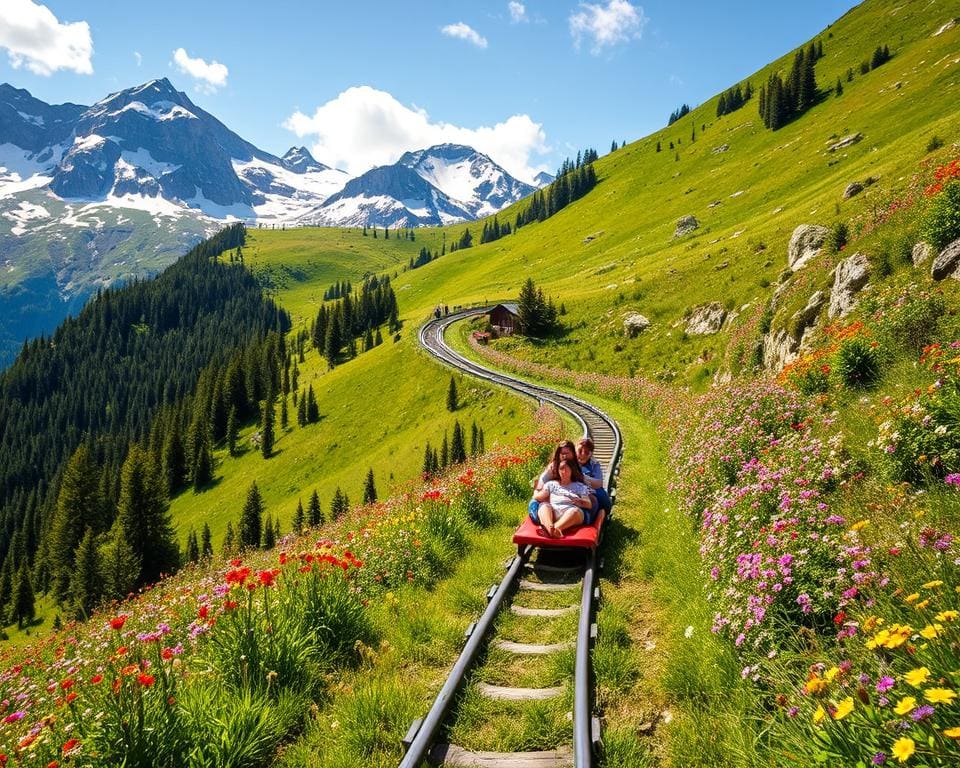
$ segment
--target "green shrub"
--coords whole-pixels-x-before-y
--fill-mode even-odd
[[[944,142],[938,135],[934,134],[929,140],[926,146],[926,152],[929,153],[934,151],[944,146]]]
[[[832,369],[841,384],[848,389],[867,388],[871,387],[877,383],[881,374],[881,362],[878,348],[875,343],[863,338],[852,338],[844,341],[834,355]]]
[[[849,228],[845,221],[837,221],[831,228],[826,241],[827,246],[830,251],[834,253],[840,252],[846,245],[849,239]]]
[[[960,236],[960,180],[952,180],[933,199],[921,222],[920,229],[921,238],[929,243],[937,250],[941,250]]]
[[[934,339],[946,310],[946,303],[941,293],[922,291],[918,286],[913,285],[907,287],[891,306],[885,308],[880,324],[880,331],[896,348],[900,348],[914,356],[919,355],[925,346]]]

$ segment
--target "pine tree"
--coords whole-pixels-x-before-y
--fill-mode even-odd
[[[8,620],[17,622],[18,628],[22,630],[25,626],[32,622],[35,616],[35,595],[30,572],[26,558],[21,561],[16,577],[13,589]]]
[[[276,543],[275,528],[273,522],[272,517],[268,516],[264,523],[262,540],[261,544],[263,549],[268,550],[273,548]]]
[[[471,456],[478,456],[479,438],[479,434],[476,422],[474,420],[471,424],[470,451]]]
[[[54,593],[57,600],[65,599],[69,591],[69,584],[74,562],[74,555],[87,527],[100,529],[101,511],[103,504],[99,490],[99,470],[86,443],[81,443],[70,458],[66,466],[57,496],[56,508],[51,526],[49,551]]]
[[[446,433],[445,431],[441,446],[439,464],[439,469],[445,469],[449,464],[449,447]]]
[[[843,92],[843,86],[840,78],[838,76],[835,87],[834,92],[835,97],[839,97]]]
[[[272,388],[270,388],[263,405],[262,411],[260,437],[261,437],[260,443],[261,453],[264,458],[270,458],[273,452],[273,447],[275,438],[274,427],[274,394]]]
[[[232,456],[236,455],[238,433],[237,412],[235,407],[231,406],[228,414],[226,440],[229,454]]]
[[[209,526],[205,521],[201,535],[201,556],[205,559],[212,557],[213,553],[212,538],[212,534]]]
[[[199,545],[195,531],[191,529],[187,538],[187,545],[186,558],[188,562],[193,563],[198,562],[200,554],[199,549]]]
[[[370,468],[366,477],[363,494],[363,503],[366,504],[377,502],[377,494],[375,486],[374,474],[372,468]]]
[[[308,423],[318,423],[320,418],[319,407],[312,388],[312,385],[309,385],[307,394],[306,417]]]
[[[435,472],[435,468],[433,460],[433,452],[429,441],[427,441],[424,453],[424,456],[422,468],[422,474],[427,475],[431,475]]]
[[[298,499],[298,503],[292,522],[292,529],[294,533],[298,535],[302,533],[305,517],[302,500]]]
[[[336,364],[337,359],[342,342],[339,314],[338,312],[332,312],[331,317],[328,323],[324,345],[324,354],[329,368],[333,368]]]
[[[92,611],[101,601],[103,594],[103,585],[98,562],[98,555],[92,528],[87,527],[84,535],[77,549],[75,567],[71,576],[69,588],[72,606],[75,615],[78,619],[88,617]]]
[[[231,521],[228,521],[222,545],[221,551],[224,556],[232,555],[236,550],[236,537],[233,526]]]
[[[314,490],[309,501],[307,515],[307,522],[309,526],[314,527],[321,525],[324,521],[323,514],[319,498],[318,492]]]
[[[297,411],[297,420],[298,426],[303,427],[308,423],[307,414],[307,401],[305,396],[300,396]]]
[[[154,468],[150,465],[148,455],[134,443],[130,448],[121,472],[121,485],[115,524],[122,528],[125,538],[142,564],[140,583],[153,583],[164,573],[171,573],[178,565],[179,555],[166,498]]]
[[[264,510],[263,502],[255,480],[248,490],[246,501],[240,517],[238,529],[238,542],[241,549],[260,546],[262,534],[262,518]]]
[[[102,574],[103,581],[104,597],[108,599],[125,599],[135,588],[142,569],[142,564],[140,559],[133,550],[126,538],[121,527],[115,524],[112,529],[108,540],[101,550]]]
[[[183,488],[187,477],[186,454],[178,417],[174,416],[172,420],[171,429],[167,431],[162,449],[162,467],[168,496],[172,496]]]
[[[458,464],[466,461],[466,453],[463,432],[459,421],[455,421],[450,448],[450,460],[451,464]]]
[[[446,405],[448,411],[455,412],[459,406],[457,389],[454,376],[451,376],[448,389]]]
[[[281,416],[280,421],[281,429],[285,430],[288,426],[289,421],[288,406],[287,396],[285,393],[281,398]]]
[[[337,520],[349,511],[349,497],[343,492],[338,485],[331,502],[331,520]]]
[[[478,453],[481,454],[485,453],[485,438],[482,426],[479,430],[478,443]]]
[[[10,603],[13,592],[15,574],[12,554],[8,553],[0,570],[0,618],[5,618],[7,614],[7,609]]]

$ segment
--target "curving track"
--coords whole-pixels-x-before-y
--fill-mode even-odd
[[[574,683],[573,750],[561,749],[551,752],[511,753],[476,753],[436,742],[467,674],[486,644],[486,637],[497,615],[515,589],[523,585],[522,578],[536,549],[525,546],[511,562],[501,583],[490,588],[487,611],[467,630],[465,646],[427,715],[413,724],[404,740],[407,750],[399,768],[417,768],[426,760],[436,764],[466,766],[550,768],[591,768],[599,740],[599,722],[593,717],[590,648],[597,632],[593,617],[600,590],[596,582],[597,560],[595,551],[584,551],[581,575],[581,594]],[[487,368],[456,353],[444,342],[444,330],[454,322],[485,312],[487,308],[474,308],[431,321],[420,328],[421,345],[441,361],[464,372],[550,404],[572,415],[595,444],[595,457],[603,466],[611,498],[615,498],[614,480],[617,474],[622,445],[621,434],[615,421],[597,408],[578,398]],[[513,689],[516,695],[535,695],[539,689]]]

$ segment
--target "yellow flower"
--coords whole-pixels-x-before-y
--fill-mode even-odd
[[[884,646],[889,639],[890,635],[889,630],[883,629],[878,632],[875,636],[866,642],[866,647],[871,650],[876,648],[879,646]]]
[[[930,677],[930,670],[924,666],[909,672],[904,676],[904,680],[913,687],[919,687],[924,683],[928,681]]]
[[[839,667],[835,666],[826,671],[824,674],[824,679],[829,682],[832,682],[836,677],[839,672]]]
[[[926,609],[930,602],[929,598],[917,603],[914,607],[918,610]]]
[[[960,727],[951,727],[953,728],[946,729],[942,731],[942,735],[955,739],[960,739]]]
[[[828,686],[827,681],[815,675],[805,683],[805,690],[808,695],[817,695],[825,691]]]
[[[942,621],[951,622],[956,620],[960,616],[960,612],[953,610],[946,610],[939,613],[935,617],[937,621]]]
[[[902,698],[901,698],[894,710],[897,715],[905,715],[915,709],[918,701],[912,696],[907,696]]]
[[[922,585],[922,588],[927,589],[932,589],[943,585],[944,582],[941,580],[934,580],[926,583]]]
[[[931,640],[936,638],[943,630],[943,626],[938,623],[934,624],[929,624],[919,633],[926,639]]]
[[[907,596],[904,600],[905,603],[912,603],[919,599],[920,594],[915,592]]]
[[[924,694],[925,699],[934,704],[949,703],[958,696],[956,692],[950,689],[942,688],[930,688]]]
[[[826,711],[822,705],[818,705],[818,706],[813,715],[813,723],[819,725],[823,721],[826,715]]]
[[[848,697],[838,704],[833,715],[833,720],[840,720],[852,712],[854,708],[854,702],[852,697]]]
[[[871,616],[864,621],[863,627],[864,631],[870,632],[877,627],[882,625],[884,621],[881,617]]]
[[[864,519],[857,522],[851,526],[850,530],[855,532],[861,530],[870,524],[869,519]]]
[[[915,742],[910,737],[902,737],[893,743],[891,750],[893,755],[897,758],[900,763],[904,763],[915,753]]]

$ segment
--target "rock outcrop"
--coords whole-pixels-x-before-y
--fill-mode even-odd
[[[636,312],[631,312],[623,318],[624,335],[630,338],[634,338],[649,328],[651,324],[648,318]]]
[[[864,185],[858,181],[853,181],[848,184],[843,193],[842,198],[845,200],[852,198],[864,190]]]
[[[934,260],[931,269],[931,277],[935,280],[941,280],[947,277],[953,277],[960,280],[960,273],[958,273],[958,267],[960,267],[960,237],[941,251]]]
[[[835,152],[840,149],[842,149],[857,143],[863,138],[862,133],[858,132],[857,133],[851,134],[842,138],[828,147],[828,152]]]
[[[914,267],[920,267],[933,256],[933,249],[929,244],[923,241],[918,241],[913,247],[911,253],[912,262]]]
[[[792,234],[788,247],[787,258],[789,267],[794,271],[804,266],[807,262],[818,254],[829,234],[829,228],[819,225],[805,224],[797,227]]]
[[[685,331],[690,336],[715,334],[721,329],[727,313],[723,306],[717,302],[713,302],[696,307],[688,319]]]
[[[699,228],[700,224],[694,215],[687,215],[680,218],[677,222],[674,234],[674,238],[680,237]]]
[[[806,306],[802,309],[795,313],[791,319],[790,330],[791,334],[796,341],[801,341],[806,331],[815,325],[816,320],[822,307],[826,304],[828,299],[824,292],[817,290],[810,298]]]
[[[778,372],[797,357],[800,346],[800,342],[782,329],[769,333],[763,337],[763,364],[765,369]]]
[[[866,284],[870,275],[870,264],[865,254],[858,252],[838,264],[834,272],[834,284],[831,292],[828,316],[831,319],[844,316],[852,310],[856,303],[856,295]]]

